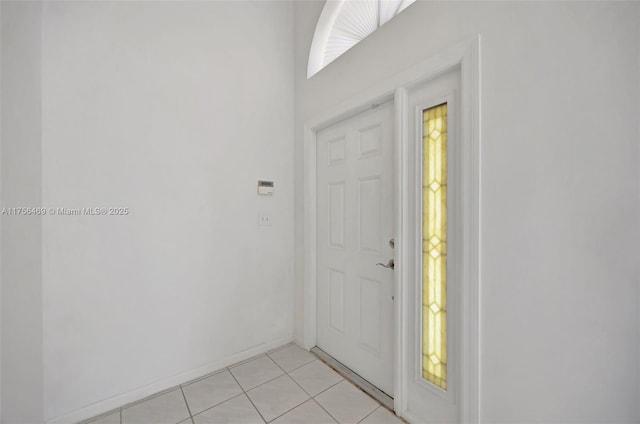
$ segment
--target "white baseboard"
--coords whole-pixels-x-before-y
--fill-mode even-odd
[[[128,392],[84,407],[67,414],[46,420],[46,424],[64,424],[77,423],[97,416],[145,398],[222,369],[229,366],[266,352],[293,341],[293,335],[267,343],[262,344],[194,369]]]

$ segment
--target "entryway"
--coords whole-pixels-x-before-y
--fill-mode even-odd
[[[356,95],[305,124],[305,237],[304,348],[319,348],[392,398],[395,413],[413,423],[450,422],[476,422],[479,418],[479,45],[477,38],[459,44]]]

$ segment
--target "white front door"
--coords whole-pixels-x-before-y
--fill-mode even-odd
[[[394,303],[393,270],[376,264],[387,264],[395,256],[391,240],[394,236],[393,155],[393,103],[387,102],[319,131],[317,135],[317,346],[393,398],[393,311]]]
[[[406,224],[410,248],[406,257],[405,268],[411,287],[403,297],[408,319],[406,323],[407,342],[403,347],[406,406],[403,414],[411,423],[452,423],[460,421],[461,367],[462,352],[460,348],[462,312],[460,302],[463,263],[461,259],[462,216],[459,212],[462,195],[460,188],[461,176],[459,95],[460,97],[460,70],[457,68],[409,90],[407,99],[409,152],[408,176],[412,189],[408,197],[409,218]]]

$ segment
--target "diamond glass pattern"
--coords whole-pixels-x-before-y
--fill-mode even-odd
[[[447,252],[446,248],[447,234],[447,103],[423,111],[423,214],[423,269],[422,282],[423,286],[422,317],[423,321],[422,350],[422,378],[447,391],[447,341],[446,264]]]

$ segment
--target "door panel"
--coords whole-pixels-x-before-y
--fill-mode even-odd
[[[345,290],[344,286],[345,274],[337,270],[329,269],[328,287],[329,289],[329,328],[343,335],[345,331],[344,325],[345,317]]]
[[[393,271],[376,265],[388,262],[393,256],[393,250],[388,242],[394,235],[392,179],[393,175],[393,104],[389,102],[335,124],[319,132],[317,138],[317,314],[317,343],[319,347],[389,395],[393,396],[393,365],[392,361],[393,325]]]
[[[381,222],[380,218],[381,198],[381,184],[380,177],[376,176],[359,181],[358,193],[359,201],[358,221],[359,225],[358,231],[359,235],[359,250],[373,254],[380,254],[381,239],[380,228]]]
[[[359,342],[360,346],[375,355],[380,355],[381,337],[380,331],[381,319],[380,313],[382,300],[381,287],[381,282],[367,278],[360,277],[359,306]]]
[[[328,184],[328,189],[329,193],[328,197],[329,201],[328,207],[329,225],[329,247],[336,248],[344,248],[345,230],[345,181],[338,181]]]

